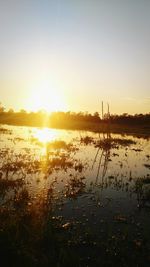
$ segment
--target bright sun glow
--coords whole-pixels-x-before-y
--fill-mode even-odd
[[[46,81],[44,81],[42,82],[33,88],[32,88],[30,93],[28,102],[27,107],[28,110],[36,111],[40,110],[44,110],[48,112],[59,111],[65,111],[66,109],[66,105],[64,97],[61,90],[59,90],[53,86],[48,82]]]
[[[45,143],[53,141],[58,137],[58,132],[55,130],[53,130],[46,128],[42,129],[40,129],[36,130],[35,134],[34,134],[36,138],[38,138],[39,141],[43,143]]]

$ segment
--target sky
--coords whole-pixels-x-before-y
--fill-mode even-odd
[[[101,111],[101,101],[103,100],[105,104],[110,103],[110,113],[146,113],[150,112],[150,6],[150,0],[0,0],[0,102],[7,108],[34,110],[40,109],[55,110],[87,111],[92,112]]]

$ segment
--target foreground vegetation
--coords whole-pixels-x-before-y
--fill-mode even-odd
[[[104,135],[99,136],[93,133],[89,135],[77,135],[78,139],[72,139],[71,143],[59,139],[42,144],[32,133],[33,129],[29,129],[29,134],[25,140],[22,135],[13,134],[13,129],[18,127],[2,126],[0,130],[1,143],[0,156],[0,256],[2,267],[46,267],[50,266],[63,267],[78,267],[119,266],[148,267],[150,263],[150,238],[149,219],[150,197],[150,177],[149,172],[150,166],[149,162],[150,158],[149,152],[145,145],[143,147],[141,139],[128,137]],[[128,161],[129,153],[138,158],[136,169],[140,170],[137,165],[143,164],[146,175],[135,178],[133,169],[129,169]],[[139,161],[140,155],[144,155],[143,161]],[[148,139],[144,139],[144,144],[148,144]],[[23,134],[26,128],[21,128]],[[93,154],[91,163],[90,154]],[[41,154],[43,147],[45,152]]]

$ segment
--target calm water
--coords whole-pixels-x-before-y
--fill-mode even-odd
[[[33,206],[40,201],[46,198],[48,189],[51,193],[53,214],[53,219],[58,219],[63,227],[70,231],[70,235],[75,236],[76,243],[81,243],[84,248],[90,237],[94,246],[101,240],[111,236],[112,239],[118,236],[130,236],[135,242],[140,242],[146,238],[148,245],[150,240],[149,231],[150,201],[150,142],[149,138],[117,135],[106,136],[106,135],[88,132],[33,128],[29,127],[17,127],[1,125],[0,136],[0,157],[1,179],[8,180],[19,180],[23,181],[22,187],[28,191],[30,196],[29,206]],[[14,189],[8,186],[7,190],[1,190],[0,200],[1,206],[11,205],[9,200],[17,193]]]

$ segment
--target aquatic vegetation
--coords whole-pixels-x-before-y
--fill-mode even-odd
[[[139,148],[133,148],[132,150],[136,152],[141,152],[143,150]]]
[[[144,184],[150,184],[150,177],[148,176],[146,177],[145,177],[140,181]]]
[[[85,177],[80,177],[74,176],[76,177],[70,177],[70,178],[67,184],[66,183],[66,187],[65,196],[71,198],[75,198],[84,192],[85,186],[85,182],[83,182],[85,179]]]
[[[80,173],[83,171],[84,167],[82,163],[77,163],[79,164],[75,165],[75,170],[79,172]]]
[[[150,169],[150,164],[144,164],[144,165],[146,168]]]
[[[122,138],[124,139],[118,138],[113,138],[109,137],[111,138],[104,138],[103,140],[99,140],[95,145],[95,147],[99,147],[105,149],[118,148],[118,146],[120,146],[124,147],[129,146],[137,143],[133,140],[129,139]]]
[[[145,139],[140,139],[115,135],[100,135],[87,133],[85,137],[78,138],[79,133],[69,132],[70,139],[65,138],[55,139],[49,142],[41,142],[34,137],[32,128],[25,137],[24,128],[19,131],[15,128],[15,134],[12,130],[11,139],[5,135],[5,143],[1,143],[0,152],[0,244],[1,248],[0,257],[4,262],[4,266],[11,266],[12,261],[15,266],[31,266],[35,267],[60,266],[64,267],[75,266],[104,266],[104,261],[107,266],[136,266],[144,260],[149,261],[149,246],[150,242],[149,227],[150,191],[149,166],[149,141]],[[138,153],[139,147],[145,153]]]
[[[59,149],[67,150],[71,149],[72,145],[70,144],[65,143],[67,142],[61,141],[56,141],[58,140],[48,143],[48,148],[51,149],[56,149],[61,150]]]
[[[31,143],[41,147],[45,146],[44,145],[39,139],[33,136],[31,136],[30,141]]]
[[[87,136],[83,137],[81,137],[80,142],[86,145],[94,143],[94,138]]]
[[[0,178],[0,194],[3,194],[7,192],[8,191],[14,189],[12,190],[20,188],[24,183],[23,179],[9,180],[4,178]]]
[[[6,128],[4,128],[0,126],[0,134],[12,134],[12,131]]]
[[[67,170],[67,168],[72,168],[73,166],[73,161],[69,160],[67,156],[63,154],[62,153],[61,157],[55,157],[51,159],[47,162],[48,167],[55,168],[59,168]]]
[[[127,146],[131,145],[136,144],[136,141],[129,139],[122,138],[124,139],[118,138],[114,138],[113,141],[114,143],[119,145],[122,146]]]

